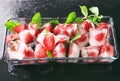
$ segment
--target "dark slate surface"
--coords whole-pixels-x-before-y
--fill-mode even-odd
[[[3,41],[5,33],[4,22],[11,18],[18,17],[28,17],[26,18],[32,17],[32,15],[36,12],[40,11],[43,17],[65,17],[71,11],[76,11],[79,16],[81,16],[80,10],[78,6],[79,5],[87,5],[88,7],[93,6],[98,6],[100,10],[101,14],[110,16],[113,18],[117,36],[118,46],[120,49],[120,37],[119,39],[120,31],[120,9],[119,11],[120,5],[120,0],[0,0],[0,39],[1,37],[0,44],[0,58],[2,58],[4,41]],[[35,69],[33,66],[29,66],[32,68],[27,68],[26,66],[26,69],[33,70],[32,74],[31,74],[30,78],[22,79],[24,78],[20,76],[27,74],[23,70],[23,72],[24,73],[17,77],[12,76],[8,71],[7,65],[2,59],[0,62],[0,81],[44,81],[42,80],[47,81],[119,81],[120,79],[119,77],[120,73],[120,61],[118,58],[117,60],[112,63],[113,64],[103,65],[73,65],[55,65],[58,69],[55,69],[48,74],[36,74]],[[83,67],[86,67],[90,70],[84,69]],[[93,70],[94,68],[94,72],[90,72]],[[62,67],[60,68],[57,67]],[[82,70],[82,72],[80,71]],[[26,77],[28,77],[27,75]],[[82,69],[81,68],[82,66]],[[64,68],[66,69],[63,69]]]

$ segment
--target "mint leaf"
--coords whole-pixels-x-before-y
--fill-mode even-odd
[[[74,22],[77,17],[76,16],[76,12],[70,12],[65,23],[68,24]]]
[[[51,20],[50,22],[52,26],[53,27],[54,27],[59,24],[59,21],[57,20]]]
[[[36,24],[38,24],[40,27],[42,24],[42,20],[41,15],[38,11],[32,18],[31,23]]]
[[[88,9],[94,14],[98,16],[99,15],[99,11],[98,7],[92,7]]]
[[[80,38],[82,36],[80,34],[76,34],[72,39],[71,42],[72,42]]]
[[[13,28],[16,26],[20,25],[20,23],[19,22],[15,22],[11,20],[7,21],[5,24],[6,28],[12,32],[13,32]]]
[[[83,19],[81,18],[76,18],[75,21],[77,23],[79,23],[83,21]]]
[[[88,10],[86,6],[80,6],[81,11],[85,18],[87,18],[88,14]]]
[[[52,53],[53,52],[47,51],[46,53],[49,58],[53,58]]]

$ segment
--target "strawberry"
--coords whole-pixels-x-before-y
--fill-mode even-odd
[[[34,31],[30,30],[25,30],[19,33],[19,38],[20,40],[26,42],[24,43],[29,43],[33,41],[34,39]]]
[[[63,24],[65,25],[61,24],[59,24],[54,28],[53,32],[56,34],[60,34],[67,35],[71,37],[75,35],[75,33],[77,30],[77,24]]]
[[[33,49],[29,46],[28,45],[28,49],[25,54],[24,58],[34,58],[34,53]]]
[[[46,48],[39,43],[39,44],[36,45],[35,50],[35,57],[38,58],[47,58],[48,57],[46,53],[47,53]],[[38,62],[43,63],[47,62],[49,61],[43,60],[38,60]]]
[[[13,29],[13,31],[16,33],[18,33],[26,29],[28,29],[27,25],[26,24],[22,24],[18,26],[15,26]]]
[[[87,20],[84,20],[82,23],[82,27],[83,27],[85,31],[89,32],[90,27],[91,28],[94,28],[94,24],[91,22]]]
[[[97,29],[91,28],[90,29],[90,37],[89,42],[91,46],[100,46],[105,44],[107,36],[107,29],[95,28]]]
[[[95,39],[98,41],[102,41],[103,40],[105,36],[104,37],[105,33],[102,32],[98,34],[95,36]]]
[[[40,44],[37,44],[35,48],[35,57],[38,58],[46,58],[47,56],[45,47]]]
[[[53,34],[48,33],[48,34],[45,35],[43,42],[45,47],[47,51],[53,51],[53,50],[55,46],[55,39]]]

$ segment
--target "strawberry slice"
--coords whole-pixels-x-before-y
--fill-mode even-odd
[[[84,20],[82,24],[82,28],[83,27],[85,31],[89,32],[90,27],[91,28],[94,28],[94,24],[91,22],[87,20]]]
[[[18,33],[26,29],[28,29],[27,25],[25,24],[21,24],[21,25],[14,27],[13,30],[14,32]]]
[[[55,39],[53,35],[53,34],[48,33],[48,34],[45,35],[43,42],[45,47],[47,51],[53,51],[53,50],[55,46]]]

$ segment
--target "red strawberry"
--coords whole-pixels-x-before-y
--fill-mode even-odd
[[[53,34],[48,33],[48,34],[45,35],[43,42],[45,47],[47,51],[53,51],[53,50],[55,46],[55,39]]]
[[[44,29],[48,29],[51,33],[52,31],[52,27],[50,23],[47,23],[42,26],[42,30]]]
[[[25,30],[19,33],[19,39],[24,42],[27,43],[29,43],[33,41],[34,37],[33,33],[34,35],[34,31],[30,30]]]
[[[98,34],[95,36],[95,38],[97,41],[102,41],[105,37],[105,33],[102,32]]]
[[[14,32],[18,33],[26,29],[28,29],[27,25],[25,24],[21,24],[21,25],[14,27],[13,30]]]
[[[62,25],[64,24],[60,24],[56,26],[53,31],[54,31],[55,34],[60,34],[67,35],[71,37],[75,35],[75,33],[77,30],[77,24],[66,24]]]
[[[28,50],[26,51],[24,59],[25,58],[34,58],[34,52],[32,48],[28,46]]]
[[[46,58],[47,56],[45,47],[40,44],[37,44],[35,48],[35,57],[38,58]]]
[[[35,57],[38,58],[47,58],[48,57],[46,53],[47,52],[45,47],[40,44],[37,44],[35,48]],[[39,60],[38,62],[42,63],[49,62],[47,60]]]
[[[87,20],[84,20],[82,24],[82,26],[84,29],[84,31],[85,29],[88,33],[90,28],[94,28],[94,24],[91,22]]]

